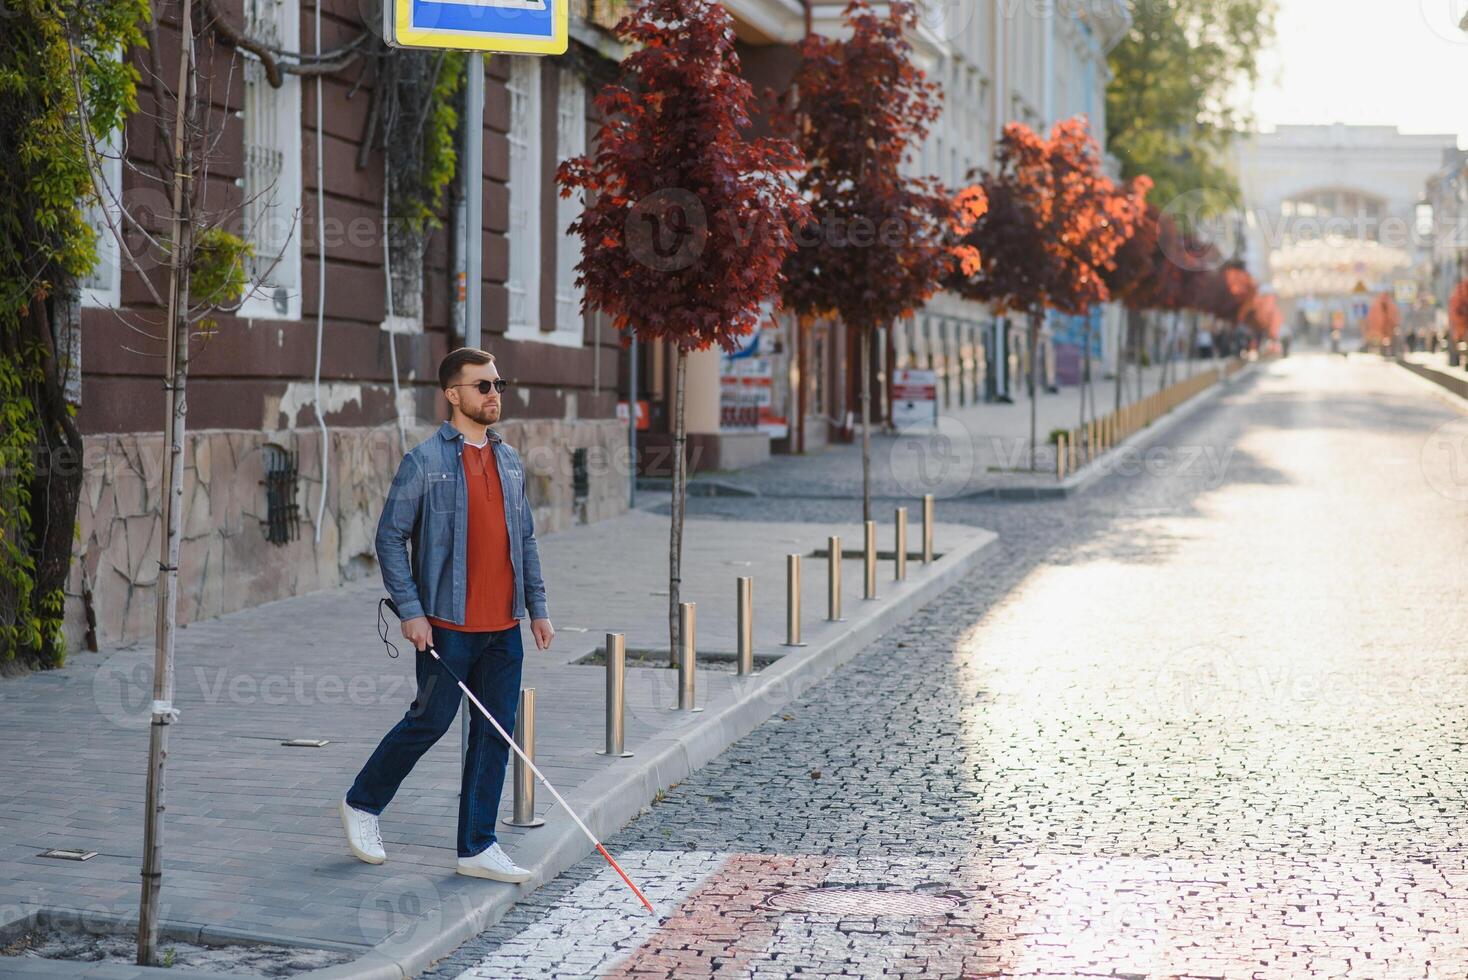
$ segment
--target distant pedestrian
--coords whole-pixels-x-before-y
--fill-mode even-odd
[[[553,638],[532,515],[524,493],[524,469],[518,455],[490,426],[499,421],[504,382],[490,353],[465,347],[448,354],[439,367],[439,380],[453,417],[403,458],[393,481],[377,528],[376,549],[384,583],[402,617],[401,634],[415,646],[418,693],[406,714],[378,745],[339,806],[351,853],[366,863],[379,864],[387,860],[377,819],[421,756],[451,727],[462,697],[449,671],[460,676],[506,731],[514,730],[523,656],[519,621],[529,615],[537,649],[548,650]],[[525,882],[531,873],[515,864],[497,843],[495,830],[509,749],[487,721],[473,713],[459,799],[457,841],[457,873],[507,882]],[[431,642],[444,664],[424,652]]]

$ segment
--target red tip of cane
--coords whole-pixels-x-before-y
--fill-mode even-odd
[[[657,918],[657,912],[649,901],[637,886],[599,841],[595,846],[604,858],[619,875],[646,908],[650,914]]]

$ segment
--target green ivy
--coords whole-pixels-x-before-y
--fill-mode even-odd
[[[44,663],[59,663],[65,648],[62,631],[63,593],[55,588],[38,597],[33,556],[31,483],[43,424],[36,394],[44,380],[43,349],[24,328],[33,306],[69,292],[97,263],[96,241],[85,217],[93,186],[78,123],[84,104],[89,127],[102,139],[136,109],[137,72],[119,54],[143,43],[141,28],[149,16],[148,0],[4,0],[0,33],[0,255],[0,551],[0,662],[15,659],[19,651],[32,651]]]

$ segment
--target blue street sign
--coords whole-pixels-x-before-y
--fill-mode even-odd
[[[402,47],[444,49],[538,55],[558,55],[567,52],[569,40],[569,0],[384,0],[384,35],[389,44]]]

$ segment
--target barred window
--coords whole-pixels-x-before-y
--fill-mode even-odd
[[[509,301],[508,332],[511,336],[535,338],[539,335],[538,320],[540,269],[541,171],[540,130],[541,120],[540,59],[531,57],[513,57],[508,89],[510,99],[509,162],[509,271],[506,286]]]
[[[299,224],[302,195],[301,164],[301,102],[299,77],[287,74],[281,88],[272,87],[259,60],[245,54],[243,77],[243,222],[244,238],[254,245],[255,254],[248,264],[252,290],[241,315],[270,319],[299,319],[301,267]],[[245,33],[270,47],[294,50],[299,44],[299,0],[244,0]]]
[[[582,289],[575,285],[577,275],[576,268],[582,253],[581,238],[566,231],[581,213],[583,205],[579,193],[569,198],[557,198],[557,225],[560,237],[557,243],[556,300],[556,336],[550,339],[579,347],[583,338]],[[580,75],[563,67],[559,72],[560,78],[558,106],[558,156],[561,161],[582,155],[586,150],[586,86]]]

